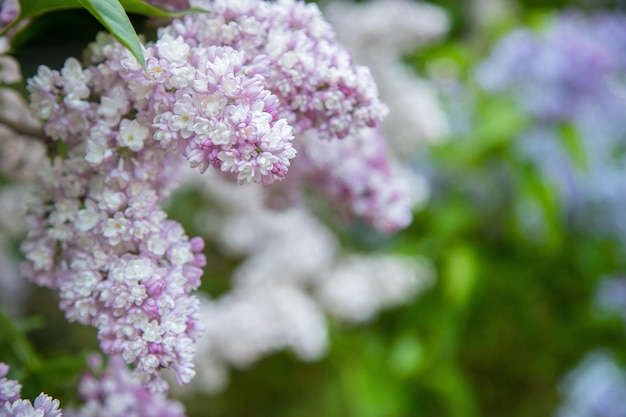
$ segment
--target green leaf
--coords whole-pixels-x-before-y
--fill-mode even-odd
[[[141,0],[119,0],[124,9],[129,13],[134,13],[148,16],[165,17],[177,17],[195,13],[208,13],[208,11],[200,8],[191,8],[178,12],[166,11],[151,5]]]
[[[20,14],[17,19],[5,28],[0,35],[8,30],[21,20],[54,11],[66,9],[78,8],[82,7],[86,9],[121,43],[136,57],[145,70],[145,62],[140,41],[126,13],[119,0],[21,0],[20,5],[21,9]]]
[[[146,3],[140,0],[20,0],[20,14],[16,20],[0,31],[0,35],[6,32],[22,20],[58,10],[85,8],[108,30],[113,34],[117,40],[130,50],[145,70],[145,61],[139,39],[126,12],[159,17],[176,17],[194,13],[207,13],[206,9],[192,8],[178,12],[166,11]]]
[[[479,275],[479,263],[477,254],[470,244],[460,243],[449,249],[445,261],[442,273],[444,294],[447,300],[453,305],[457,307],[464,307],[470,299],[472,293]]]
[[[53,11],[81,7],[77,0],[20,0],[20,12],[17,18],[12,22],[0,31],[0,35],[3,35],[16,25],[16,24],[25,19]]]
[[[78,0],[22,0],[20,3],[20,14],[18,20],[25,18],[31,17],[53,11],[80,7]]]
[[[16,22],[20,20],[44,14],[49,12],[68,9],[88,8],[79,0],[20,0],[20,14]],[[143,0],[120,0],[119,2],[123,8],[129,13],[134,13],[148,16],[165,17],[178,17],[189,14],[196,13],[205,13],[209,12],[200,8],[191,8],[177,12],[173,12],[161,9],[144,2]],[[102,1],[98,3],[109,3],[106,1]]]
[[[143,68],[146,70],[145,61],[140,41],[126,13],[119,0],[78,0],[81,5],[86,9],[121,43],[135,56]]]

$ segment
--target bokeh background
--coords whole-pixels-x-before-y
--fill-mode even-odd
[[[254,190],[236,191],[218,181],[206,188],[192,175],[167,204],[168,213],[183,224],[188,234],[206,237],[208,264],[203,281],[211,337],[198,359],[199,381],[171,393],[185,403],[188,415],[218,417],[446,417],[506,416],[511,417],[626,417],[626,3],[621,1],[457,0],[378,0],[360,2],[322,1],[318,3],[357,62],[370,66],[391,113],[384,127],[397,168],[405,173],[413,197],[414,217],[409,227],[394,234],[381,233],[361,223],[343,221],[332,206],[309,195],[305,212],[279,216],[260,208]],[[75,399],[75,384],[88,353],[98,350],[95,330],[66,322],[52,293],[19,281],[19,242],[24,232],[13,222],[28,186],[28,161],[14,161],[3,148],[0,181],[0,225],[2,254],[0,258],[0,354],[24,383],[23,395],[30,399],[43,390],[69,404]],[[67,56],[81,50],[100,28],[82,12],[68,11],[41,16],[16,41],[15,55],[27,76],[41,63],[58,68]],[[252,270],[273,286],[276,277],[310,275],[297,294],[277,291],[265,297],[247,298],[243,284]],[[55,30],[70,19],[83,19],[85,26]],[[152,22],[133,16],[136,25],[149,28]]]

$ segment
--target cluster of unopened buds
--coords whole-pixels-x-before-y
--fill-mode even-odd
[[[179,223],[168,219],[161,205],[176,185],[182,161],[202,172],[211,168],[239,183],[255,183],[277,187],[289,170],[294,170],[294,181],[284,181],[284,195],[304,184],[314,186],[331,199],[343,199],[347,211],[388,232],[409,224],[411,207],[404,188],[386,159],[383,138],[369,133],[363,140],[341,145],[343,139],[379,125],[388,110],[378,99],[376,87],[367,68],[353,65],[350,54],[337,43],[334,32],[315,5],[293,0],[266,2],[259,0],[203,0],[192,4],[208,11],[179,18],[159,30],[156,42],[145,44],[146,70],[126,49],[109,35],[101,34],[88,48],[84,63],[70,57],[60,71],[41,66],[36,76],[28,81],[32,110],[41,121],[54,151],[39,172],[40,194],[27,213],[28,235],[21,247],[26,259],[21,270],[33,282],[57,290],[67,319],[96,327],[103,352],[133,365],[135,377],[155,392],[168,388],[158,371],[165,368],[173,369],[178,384],[188,383],[194,375],[193,355],[199,331],[197,290],[206,261],[201,237],[189,238]]]

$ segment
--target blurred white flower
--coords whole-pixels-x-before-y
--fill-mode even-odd
[[[389,106],[390,112],[383,124],[383,128],[397,157],[403,158],[414,157],[416,151],[427,144],[441,140],[447,136],[449,129],[447,118],[440,104],[436,90],[430,82],[420,77],[402,62],[403,55],[415,49],[435,41],[446,33],[449,27],[448,19],[443,9],[426,3],[408,0],[374,0],[363,3],[343,2],[332,2],[325,8],[325,13],[335,29],[339,39],[353,54],[355,61],[370,68],[379,88],[381,99]]]
[[[284,349],[291,349],[300,360],[316,360],[326,353],[328,342],[325,312],[342,321],[357,322],[373,319],[380,310],[411,301],[434,281],[433,269],[427,260],[390,255],[354,255],[343,249],[334,233],[317,219],[303,206],[294,206],[278,211],[266,207],[267,191],[257,186],[241,186],[207,171],[202,177],[189,172],[185,182],[196,187],[213,203],[209,209],[200,212],[195,222],[222,252],[242,260],[231,276],[231,289],[220,297],[212,299],[206,298],[201,301],[200,319],[206,330],[195,358],[197,377],[192,385],[196,390],[214,392],[221,389],[228,383],[228,368],[248,368],[265,356]]]

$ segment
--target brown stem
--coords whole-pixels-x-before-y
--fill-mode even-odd
[[[43,131],[39,129],[24,125],[14,120],[9,119],[0,113],[0,124],[5,126],[12,130],[16,133],[27,136],[35,138],[41,140],[44,144],[48,145],[51,141],[51,139],[47,137]]]

